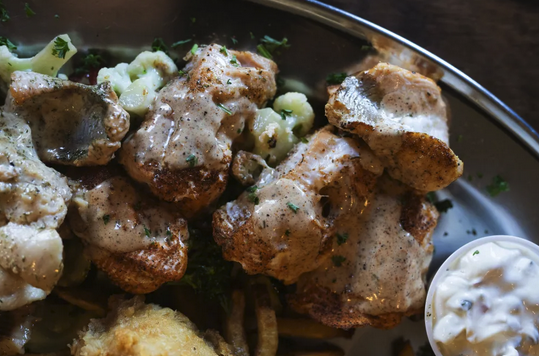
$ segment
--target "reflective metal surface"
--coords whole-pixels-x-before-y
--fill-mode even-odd
[[[9,23],[0,23],[0,35],[7,36],[14,41],[28,45],[47,42],[59,33],[69,32],[78,48],[109,48],[124,57],[131,57],[135,50],[148,49],[154,37],[162,37],[168,43],[189,38],[200,44],[215,41],[232,48],[255,50],[258,38],[267,35],[277,38],[287,37],[292,46],[275,58],[289,87],[306,92],[315,105],[318,120],[322,122],[325,99],[325,78],[328,73],[345,70],[356,71],[381,58],[440,79],[441,85],[452,112],[451,146],[465,163],[465,176],[438,195],[440,199],[450,198],[455,206],[441,217],[435,236],[436,251],[431,273],[458,247],[478,237],[494,234],[508,234],[524,237],[539,243],[539,139],[537,133],[507,107],[466,76],[442,60],[402,38],[359,18],[314,1],[298,0],[253,0],[257,3],[235,0],[205,0],[189,1],[155,0],[151,1],[97,0],[90,2],[58,0],[30,3],[37,15],[29,19],[24,15],[23,4],[17,0],[4,0],[13,18]],[[400,337],[411,339],[416,349],[426,341],[423,321],[406,321],[394,330],[358,329],[352,341],[335,340],[351,355],[391,355],[391,342]],[[509,181],[510,191],[493,198],[488,195],[486,188],[497,174]],[[187,45],[171,54],[180,57],[191,48]],[[370,43],[381,53],[361,47]],[[305,89],[292,79],[302,82],[310,89]]]

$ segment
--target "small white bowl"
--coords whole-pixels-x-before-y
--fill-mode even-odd
[[[433,311],[433,298],[439,282],[442,281],[449,269],[455,261],[479,246],[489,242],[509,242],[523,247],[528,249],[539,257],[539,246],[534,243],[522,238],[508,235],[495,235],[477,239],[463,246],[450,255],[440,267],[436,273],[430,284],[426,298],[425,311],[425,326],[429,342],[436,356],[444,356],[438,347],[433,335],[433,320],[434,316]]]

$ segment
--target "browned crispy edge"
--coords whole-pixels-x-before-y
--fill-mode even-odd
[[[365,326],[370,326],[381,329],[389,329],[398,325],[404,317],[421,313],[423,309],[413,309],[400,313],[388,313],[377,315],[372,315],[353,310],[347,310],[346,306],[342,301],[342,296],[333,292],[327,288],[316,285],[311,285],[302,294],[292,294],[288,296],[288,304],[297,312],[307,314],[316,320],[326,325],[337,328],[347,329]],[[405,199],[400,218],[403,228],[411,234],[420,244],[425,245],[424,240],[430,238],[436,226],[439,214],[433,206],[423,196],[410,191]],[[433,246],[426,247],[432,251]]]

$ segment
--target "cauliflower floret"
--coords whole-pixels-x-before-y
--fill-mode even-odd
[[[173,60],[162,51],[152,52],[147,51],[139,54],[130,64],[122,63],[113,68],[103,68],[99,71],[97,79],[98,84],[108,80],[119,97],[119,101],[123,108],[129,112],[137,115],[142,116],[147,112],[157,93],[168,81],[178,73],[178,69]]]
[[[312,127],[314,119],[314,113],[312,108],[304,94],[291,92],[283,95],[277,98],[274,103],[273,108],[265,108],[257,111],[254,120],[249,123],[250,132],[254,137],[254,146],[253,153],[257,154],[264,158],[269,165],[274,166],[284,159],[292,147],[299,142],[300,138],[306,135]]]
[[[70,38],[67,34],[63,34],[56,37],[36,55],[30,58],[19,58],[14,54],[10,52],[7,46],[0,46],[0,77],[6,85],[10,83],[11,74],[15,71],[31,71],[51,76],[56,76],[59,70],[77,51]]]

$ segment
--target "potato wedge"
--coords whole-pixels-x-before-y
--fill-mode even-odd
[[[255,302],[255,313],[257,318],[258,334],[258,340],[255,352],[255,356],[276,356],[278,345],[278,333],[276,315],[271,306],[271,298],[266,286],[264,285],[256,284],[252,286]]]
[[[225,340],[233,347],[235,355],[240,356],[249,356],[249,349],[247,343],[244,324],[245,302],[244,290],[235,289],[232,293],[231,302],[232,306],[230,312],[226,317],[223,333]]]
[[[326,339],[340,337],[349,338],[353,337],[354,329],[348,330],[339,329],[330,327],[317,322],[315,320],[304,318],[277,318],[278,330],[279,336],[294,337],[313,339]]]

